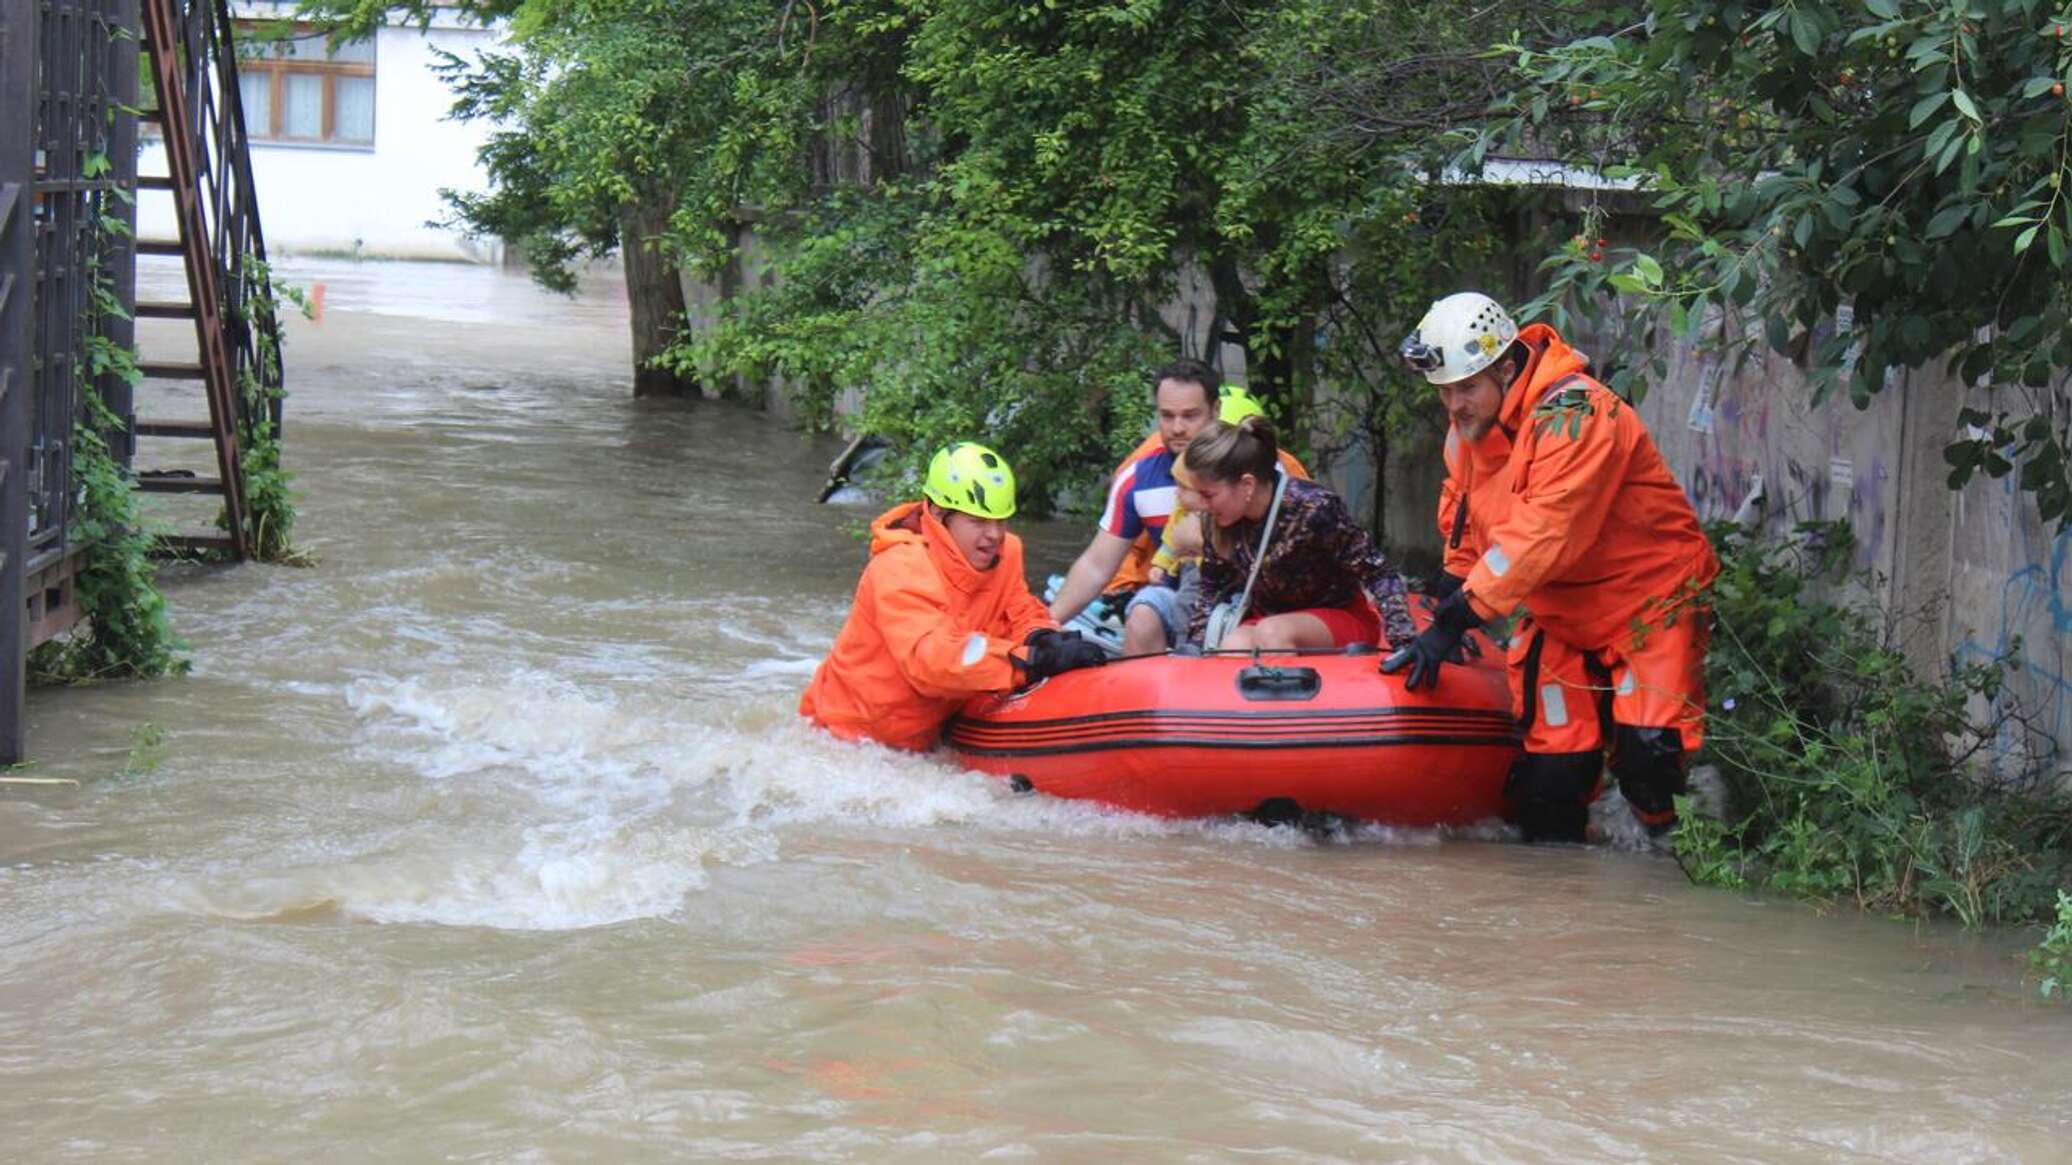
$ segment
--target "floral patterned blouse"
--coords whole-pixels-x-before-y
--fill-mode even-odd
[[[1313,482],[1297,479],[1289,481],[1247,614],[1269,615],[1306,609],[1349,606],[1362,588],[1375,604],[1390,645],[1401,646],[1416,635],[1407,604],[1405,582],[1336,494]],[[1190,617],[1190,638],[1199,641],[1215,604],[1241,595],[1258,549],[1260,523],[1245,521],[1227,532],[1228,553],[1218,551],[1208,528],[1209,514],[1189,515],[1204,524],[1204,549],[1200,567],[1203,594]]]

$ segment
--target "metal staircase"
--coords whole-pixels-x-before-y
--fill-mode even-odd
[[[180,533],[160,540],[174,550],[215,552],[239,560],[253,553],[253,529],[240,466],[240,443],[261,431],[279,432],[281,381],[278,324],[265,291],[266,255],[252,179],[238,80],[233,28],[226,0],[141,0],[146,55],[157,101],[143,116],[158,127],[166,173],[138,175],[138,197],[170,197],[176,231],[172,238],[138,238],[139,256],[172,256],[183,260],[187,301],[135,301],[138,319],[191,319],[196,333],[194,351],[139,359],[145,380],[200,385],[207,416],[139,415],[131,427],[136,439],[214,442],[216,476],[139,465],[136,484],[146,493],[198,495],[221,500],[216,533]],[[139,440],[135,448],[141,464],[156,447]]]

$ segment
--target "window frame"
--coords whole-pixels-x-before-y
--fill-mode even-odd
[[[372,37],[366,43],[369,59],[362,61],[342,61],[326,58],[316,59],[275,55],[265,47],[272,42],[246,40],[244,35],[262,26],[262,21],[238,21],[239,47],[238,66],[240,78],[263,75],[267,82],[269,124],[261,129],[247,118],[246,134],[254,144],[373,151],[379,134],[378,117],[370,116],[370,135],[364,139],[337,139],[338,82],[340,78],[364,78],[376,86],[378,55]],[[321,80],[319,131],[318,137],[291,136],[276,130],[284,129],[286,78],[291,75],[315,76]],[[291,39],[321,41],[326,33],[315,25],[295,24]]]

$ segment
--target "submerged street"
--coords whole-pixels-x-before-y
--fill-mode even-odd
[[[843,619],[873,512],[813,504],[838,443],[737,406],[632,401],[622,290],[598,276],[572,304],[487,267],[309,262],[282,275],[327,284],[322,321],[289,320],[286,448],[313,568],[170,569],[161,576],[195,666],[188,678],[31,694],[32,775],[80,782],[0,795],[0,1125],[15,1161],[363,1159],[975,1161],[1990,1161],[2055,1159],[2072,1134],[2072,1015],[2021,984],[2020,941],[1696,889],[1664,858],[1375,829],[1333,845],[1251,825],[1164,822],[1030,796],[930,759],[832,741],[797,721],[796,697]],[[1088,533],[1081,518],[1022,526],[1033,575],[1062,570]]]

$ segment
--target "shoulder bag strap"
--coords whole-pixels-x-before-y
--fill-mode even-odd
[[[1257,552],[1235,612],[1232,618],[1234,622],[1241,620],[1248,609],[1255,584],[1270,545],[1279,509],[1287,487],[1289,477],[1285,470],[1276,466],[1277,481],[1275,490],[1265,522]]]

